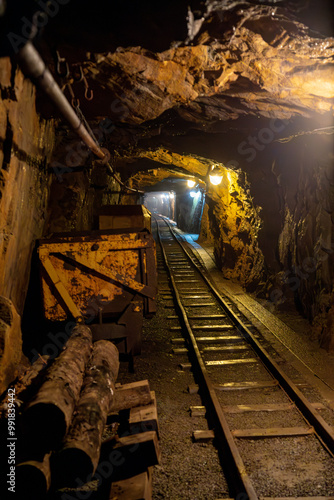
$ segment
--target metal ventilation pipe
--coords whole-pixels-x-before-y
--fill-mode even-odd
[[[18,53],[18,62],[23,72],[44,90],[74,130],[93,153],[100,159],[105,159],[106,155],[88,132],[63,93],[30,40],[25,45]]]

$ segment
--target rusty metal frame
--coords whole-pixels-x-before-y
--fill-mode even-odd
[[[86,272],[128,292],[143,297],[145,314],[151,314],[156,311],[155,298],[157,292],[155,246],[152,236],[148,232],[112,233],[107,233],[85,234],[70,236],[62,235],[50,240],[41,240],[38,251],[41,263],[48,277],[56,289],[63,303],[62,308],[66,310],[75,318],[83,320],[84,316],[72,298],[68,287],[61,277],[61,273],[57,269],[56,261],[66,262],[78,269],[82,268]],[[116,272],[101,263],[105,257],[115,252],[128,252],[139,254],[140,275],[139,282],[134,276],[130,277],[122,274],[121,269]]]
[[[61,280],[49,257],[44,255],[40,257],[42,265],[51,280],[55,286],[62,299],[72,315],[76,320],[83,320],[83,316],[75,304],[68,291]]]
[[[74,264],[78,264],[84,267],[95,274],[99,274],[99,277],[109,282],[111,281],[118,285],[126,288],[130,291],[141,295],[145,297],[154,298],[155,294],[155,290],[151,287],[150,287],[131,278],[122,275],[118,273],[114,273],[104,266],[95,262],[93,267],[87,257],[81,256],[71,257],[62,252],[61,254],[52,252],[51,255],[59,260],[63,260],[62,257],[64,257],[69,260]]]

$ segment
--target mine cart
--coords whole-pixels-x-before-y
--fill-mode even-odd
[[[94,340],[109,339],[116,343],[121,352],[136,354],[140,353],[143,316],[149,317],[156,312],[155,296],[157,291],[157,279],[155,245],[152,235],[147,229],[137,230],[112,229],[81,233],[56,235],[51,239],[39,241],[39,256],[41,263],[42,289],[45,316],[47,320],[60,321],[73,317],[78,321],[84,322],[91,327]]]

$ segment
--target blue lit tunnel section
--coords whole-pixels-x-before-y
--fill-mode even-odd
[[[175,191],[158,191],[144,194],[144,204],[151,213],[155,213],[159,214],[164,215],[173,220],[175,216]]]
[[[146,192],[144,196],[143,203],[150,212],[163,215],[175,221],[180,229],[191,234],[200,234],[201,221],[205,200],[205,194],[204,190],[199,188],[198,184],[194,183],[190,188],[186,181],[175,184],[175,190],[165,191],[154,191]]]

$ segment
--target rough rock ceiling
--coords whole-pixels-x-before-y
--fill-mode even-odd
[[[329,2],[290,2],[276,0],[267,2],[209,1],[191,3],[193,11],[183,2],[171,2],[169,9],[144,2],[141,10],[131,1],[126,11],[117,1],[109,30],[107,20],[97,17],[103,15],[103,2],[98,1],[89,28],[84,9],[81,17],[75,19],[71,29],[65,21],[59,14],[48,27],[47,38],[70,63],[70,80],[80,62],[95,97],[92,102],[84,101],[83,85],[76,84],[72,87],[82,103],[86,116],[90,119],[100,119],[107,116],[117,123],[136,125],[150,124],[168,113],[168,121],[180,119],[202,130],[212,130],[217,124],[247,116],[289,119],[296,116],[309,118],[317,114],[332,114],[334,102],[334,82],[333,73],[334,39],[328,36],[330,29],[329,19],[333,11]],[[72,5],[64,6],[63,14],[74,8],[77,3],[73,0]],[[117,18],[120,24],[116,27]]]

